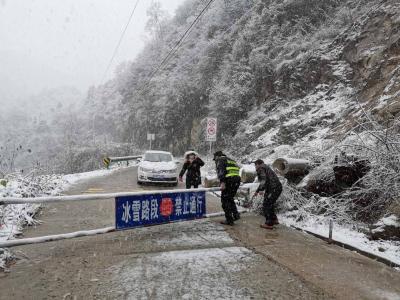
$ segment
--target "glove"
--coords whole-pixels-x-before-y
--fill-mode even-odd
[[[179,180],[181,182],[183,182],[183,179],[180,175]]]

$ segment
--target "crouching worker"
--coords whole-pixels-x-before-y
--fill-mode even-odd
[[[265,164],[263,160],[259,159],[260,160],[255,161],[255,165],[257,173],[259,184],[258,188],[255,194],[256,195],[264,193],[263,210],[266,220],[265,224],[259,226],[266,229],[273,229],[273,225],[279,224],[278,219],[275,213],[275,205],[277,200],[282,192],[282,185],[278,177],[275,173],[270,167]]]
[[[234,202],[234,198],[237,192],[241,182],[241,178],[239,173],[240,169],[236,162],[228,157],[221,151],[214,152],[214,161],[215,161],[218,178],[220,181],[221,193],[221,197],[222,207],[224,211],[226,220],[221,222],[220,224],[233,226],[235,221],[240,219],[240,215],[237,209],[236,203]]]
[[[201,173],[200,169],[203,165],[204,167],[204,162],[199,158],[196,152],[193,151],[185,153],[185,160],[181,171],[179,175],[179,179],[182,183],[183,177],[186,171],[186,188],[189,189],[192,187],[197,188],[201,183]]]

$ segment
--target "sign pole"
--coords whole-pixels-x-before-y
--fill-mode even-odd
[[[155,134],[151,133],[147,133],[147,139],[150,143],[150,151],[152,148],[152,141],[156,140],[155,139]]]

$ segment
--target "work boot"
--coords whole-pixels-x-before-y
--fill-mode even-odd
[[[239,213],[235,214],[233,216],[234,221],[236,221],[240,219],[241,217]]]
[[[273,226],[271,225],[265,224],[261,224],[260,227],[266,229],[273,230]]]
[[[233,226],[234,224],[234,222],[233,221],[229,221],[225,220],[226,221],[220,221],[220,224],[225,225]]]

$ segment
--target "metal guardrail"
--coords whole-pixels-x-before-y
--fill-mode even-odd
[[[112,163],[121,162],[126,162],[128,167],[129,165],[129,161],[136,160],[142,158],[142,156],[136,155],[138,156],[133,156],[115,157],[105,157],[103,160],[104,165],[108,168],[109,168]]]

